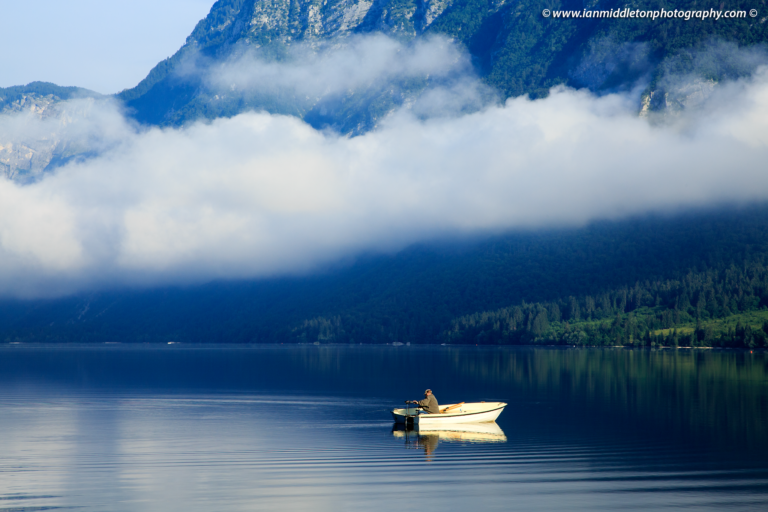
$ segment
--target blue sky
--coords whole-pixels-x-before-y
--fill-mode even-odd
[[[183,43],[198,21],[208,13],[215,0],[132,0],[128,2],[115,0],[0,0],[0,87],[25,84],[34,81],[45,81],[67,86],[73,85],[83,87],[107,94],[135,86],[157,62],[173,54]]]

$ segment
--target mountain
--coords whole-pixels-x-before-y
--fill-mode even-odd
[[[4,133],[0,126],[0,175],[22,183],[32,181],[42,173],[65,162],[83,155],[83,149],[72,144],[57,134],[55,130],[20,139],[18,133]],[[24,86],[17,86],[6,88],[0,88],[0,115],[27,113],[60,125],[66,124],[67,116],[61,109],[62,102],[75,99],[95,99],[104,97],[96,92],[77,87],[62,87],[51,83],[41,82],[33,82]]]
[[[589,224],[580,229],[553,229],[416,245],[393,255],[368,254],[313,275],[249,281],[215,282],[201,286],[97,291],[54,300],[0,300],[0,342],[48,341],[53,342],[307,342],[520,343],[681,344],[681,332],[693,342],[739,346],[764,343],[760,323],[768,303],[768,205],[720,209]],[[747,76],[765,61],[765,18],[722,20],[555,19],[541,16],[542,9],[623,8],[618,2],[342,0],[219,0],[174,56],[158,64],[139,85],[118,95],[132,117],[147,125],[173,126],[258,109],[299,117],[316,127],[356,136],[370,130],[393,109],[408,105],[435,84],[448,87],[468,76],[483,83],[479,91],[501,99],[526,94],[539,98],[557,83],[586,88],[598,93],[644,88],[637,113],[684,108],[722,80]],[[293,90],[226,87],[216,81],[231,63],[265,69],[297,62],[317,73],[330,60],[321,57],[373,40],[373,52],[394,51],[396,60],[423,42],[435,51],[438,36],[460,43],[471,57],[437,78],[418,66],[415,74],[373,75],[384,80],[361,80],[354,88],[310,95]],[[24,183],[67,160],[89,156],[85,148],[45,134],[21,145],[4,143],[7,134],[0,133],[0,173]],[[84,99],[73,108],[87,108],[99,95],[80,89],[36,83],[0,91],[3,113],[25,113],[63,125],[67,119],[63,100]],[[640,0],[633,8],[721,9],[720,3],[684,1],[664,2]],[[746,2],[736,1],[728,9],[751,9]]]
[[[716,81],[748,75],[766,58],[760,48],[761,59],[741,58],[735,49],[752,48],[768,41],[768,25],[760,18],[690,20],[672,19],[559,19],[543,17],[542,10],[618,9],[626,6],[617,0],[517,0],[219,0],[175,55],[157,65],[140,84],[119,94],[140,122],[159,125],[179,125],[194,119],[230,116],[252,108],[300,116],[317,127],[329,126],[339,131],[353,134],[368,130],[392,109],[407,103],[417,92],[401,85],[383,88],[381,83],[370,84],[349,107],[338,100],[328,109],[324,97],[312,102],[233,91],[221,94],[198,76],[184,71],[201,58],[221,61],[234,58],[248,49],[266,59],[281,61],[291,47],[321,48],[323,44],[342,45],[356,35],[382,33],[407,43],[439,34],[459,43],[470,53],[476,73],[503,98],[528,94],[533,97],[546,96],[550,87],[561,84],[603,92],[645,86],[642,103],[646,110],[680,106]],[[714,0],[640,0],[632,4],[632,9],[722,10],[725,4]],[[750,11],[755,4],[746,0],[730,2],[727,9]],[[693,85],[676,79],[696,76]],[[332,110],[331,116],[317,113]]]
[[[218,0],[176,54],[155,66],[137,86],[117,94],[128,114],[144,125],[177,126],[197,120],[233,116],[244,111],[259,110],[299,117],[318,129],[330,128],[343,134],[358,135],[373,129],[394,109],[408,107],[430,87],[455,85],[468,76],[487,88],[473,91],[475,98],[460,107],[469,112],[487,103],[521,95],[543,97],[558,83],[599,93],[644,88],[636,107],[643,116],[655,111],[676,112],[709,96],[719,81],[751,75],[759,65],[768,63],[768,26],[761,17],[716,20],[646,19],[559,19],[543,17],[542,9],[615,9],[624,6],[617,0],[590,1],[517,0]],[[409,73],[380,74],[348,84],[344,80],[354,69],[327,70],[342,81],[329,91],[326,82],[307,90],[273,84],[268,73],[260,87],[238,87],[221,76],[223,64],[234,63],[257,74],[253,65],[301,63],[309,70],[299,82],[308,83],[334,58],[317,58],[360,43],[358,37],[386,36],[401,45],[389,59],[395,62],[408,48],[438,35],[450,39],[468,52],[471,62],[454,66],[438,77],[419,67]],[[20,138],[18,132],[4,133],[0,130],[0,174],[22,183],[34,181],[43,173],[71,160],[89,158],[95,151],[89,144],[67,142],[59,129]],[[99,99],[99,94],[83,89],[38,82],[0,90],[0,114],[27,112],[45,119],[64,121],[59,104],[74,98]],[[692,0],[640,0],[631,7],[638,9],[723,9],[721,2]],[[749,11],[754,6],[745,0],[729,3],[728,9]],[[355,55],[359,69],[378,54]]]
[[[81,98],[95,98],[104,97],[100,94],[80,87],[64,87],[46,82],[32,82],[26,85],[0,88],[0,113],[18,112],[24,110],[30,110],[42,113],[50,105],[62,101]]]

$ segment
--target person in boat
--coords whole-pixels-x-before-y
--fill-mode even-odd
[[[425,398],[419,401],[412,401],[412,403],[416,404],[420,407],[427,412],[431,414],[436,414],[440,413],[438,403],[436,397],[432,393],[431,389],[427,389],[424,394]]]

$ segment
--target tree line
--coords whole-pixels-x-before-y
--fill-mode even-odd
[[[551,301],[526,303],[490,311],[484,311],[456,318],[442,336],[444,342],[482,344],[546,344],[651,346],[768,347],[768,270],[762,258],[755,258],[740,265],[689,273],[680,279],[637,281],[634,286],[618,288],[594,295],[572,296]]]

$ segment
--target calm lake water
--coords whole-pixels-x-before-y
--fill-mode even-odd
[[[765,353],[698,351],[641,351],[614,349],[534,349],[364,346],[218,347],[104,345],[91,347],[0,345],[0,510],[27,511],[69,509],[85,511],[444,510],[768,510],[768,358]],[[389,410],[421,395],[430,386],[441,403],[463,401],[503,401],[509,404],[495,425],[486,425],[477,432],[417,433],[394,430]]]

